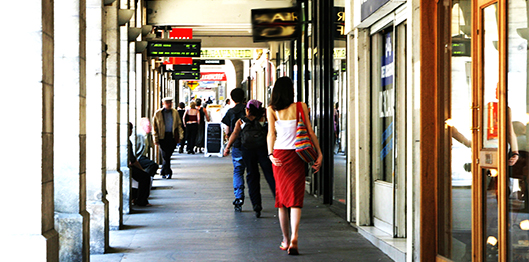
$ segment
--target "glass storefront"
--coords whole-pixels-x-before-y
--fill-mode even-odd
[[[522,0],[511,0],[508,7],[508,69],[507,75],[508,87],[507,94],[508,100],[507,123],[510,130],[508,142],[509,146],[509,175],[507,179],[508,189],[508,211],[507,218],[509,247],[508,252],[509,261],[529,261],[529,195],[528,188],[529,162],[529,146],[526,134],[527,126],[529,122],[529,107],[528,54],[528,44],[529,34],[528,23],[527,2]],[[519,155],[517,161],[510,157],[515,153],[517,148]]]

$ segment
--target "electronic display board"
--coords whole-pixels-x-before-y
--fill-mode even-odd
[[[176,40],[159,40],[157,41],[153,41],[148,43],[147,51],[149,56],[168,57],[200,57],[201,52],[201,42],[196,41]]]
[[[173,78],[175,80],[183,80],[181,79],[190,80],[200,80],[200,72],[194,72],[182,71],[172,72]]]

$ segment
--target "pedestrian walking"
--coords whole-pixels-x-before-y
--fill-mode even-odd
[[[235,211],[242,212],[242,206],[243,206],[245,197],[244,192],[244,172],[246,168],[242,155],[241,144],[240,138],[238,136],[232,144],[232,152],[231,152],[234,169],[233,174],[233,183],[235,199],[233,203]],[[239,120],[241,118],[245,116],[245,103],[244,105],[245,93],[241,88],[234,88],[230,94],[235,106],[227,111],[221,122],[227,126],[228,136],[230,136],[234,129],[236,124]]]
[[[163,107],[155,112],[153,119],[153,132],[154,142],[160,149],[163,160],[162,169],[160,173],[163,178],[171,179],[173,174],[171,167],[170,161],[177,144],[183,137],[183,130],[181,124],[181,119],[177,111],[172,108],[173,103],[173,99],[169,97],[163,99]]]
[[[187,153],[190,154],[195,154],[195,151],[194,151],[197,133],[198,131],[200,118],[200,114],[198,110],[196,108],[196,103],[192,101],[190,104],[190,108],[185,112],[183,116],[184,122],[184,126],[187,132],[186,140],[187,148]]]
[[[276,196],[275,207],[278,208],[278,215],[283,238],[279,249],[288,250],[289,255],[298,255],[298,232],[303,204],[305,188],[305,162],[297,155],[295,146],[298,114],[303,114],[306,121],[304,121],[309,135],[318,154],[317,159],[312,167],[316,173],[320,169],[322,161],[322,154],[318,140],[311,126],[308,116],[308,109],[305,103],[300,103],[301,110],[298,111],[298,103],[294,103],[294,92],[293,83],[291,79],[287,77],[280,77],[275,84],[272,93],[270,106],[267,109],[267,114],[269,126],[268,135],[268,147],[269,157],[273,165],[274,176],[276,183]]]
[[[247,168],[247,175],[246,177],[249,190],[250,199],[252,203],[253,209],[257,218],[261,217],[262,205],[262,200],[260,188],[260,180],[259,165],[273,194],[275,197],[275,182],[273,173],[272,164],[267,155],[267,130],[266,119],[264,115],[265,111],[260,101],[256,100],[250,100],[246,106],[246,116],[242,118],[237,122],[228,142],[224,152],[224,156],[229,155],[229,149],[238,137],[241,137],[241,145],[243,160]]]
[[[181,120],[181,125],[184,132],[184,139],[186,136],[186,129],[184,123],[183,118],[185,111],[185,104],[184,102],[180,102],[179,104],[179,108],[177,109],[179,116],[182,121]],[[187,140],[183,139],[178,144],[178,151],[180,154],[183,153],[184,147],[186,145],[186,141]]]
[[[205,122],[208,121],[209,123],[210,119],[206,109],[202,104],[202,100],[200,99],[196,99],[196,109],[199,110],[200,116],[200,118],[198,128],[198,133],[196,137],[196,141],[195,145],[197,148],[197,152],[202,153],[203,153],[205,138]]]

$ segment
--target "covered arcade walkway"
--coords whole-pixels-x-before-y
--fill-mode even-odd
[[[205,158],[201,155],[174,154],[172,163],[175,174],[171,180],[162,180],[159,175],[155,176],[150,199],[151,207],[132,207],[132,212],[124,216],[124,229],[110,232],[110,249],[108,254],[90,256],[91,262],[142,261],[318,261],[392,261],[386,255],[361,236],[348,224],[311,196],[306,195],[300,230],[300,257],[289,256],[278,248],[281,238],[281,234],[272,195],[263,178],[261,182],[264,208],[261,219],[255,218],[249,201],[244,205],[242,213],[235,213],[231,203],[233,199],[231,170],[232,172],[231,157],[219,158],[215,157]]]

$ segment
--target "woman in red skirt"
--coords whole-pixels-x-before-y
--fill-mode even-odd
[[[268,147],[269,157],[273,165],[274,176],[276,183],[276,198],[275,207],[278,208],[278,214],[283,237],[280,247],[283,250],[288,250],[288,254],[293,255],[299,254],[298,249],[298,232],[305,189],[305,162],[299,157],[295,151],[295,146],[297,123],[297,105],[294,101],[294,92],[293,83],[291,79],[287,77],[281,77],[276,82],[273,89],[270,105],[267,110],[267,114],[269,126],[268,137]],[[311,126],[308,116],[308,110],[306,104],[302,102],[303,113],[305,116],[307,129],[314,145],[318,153],[318,157],[312,167],[316,172],[320,170],[322,159],[322,155],[318,140]]]

